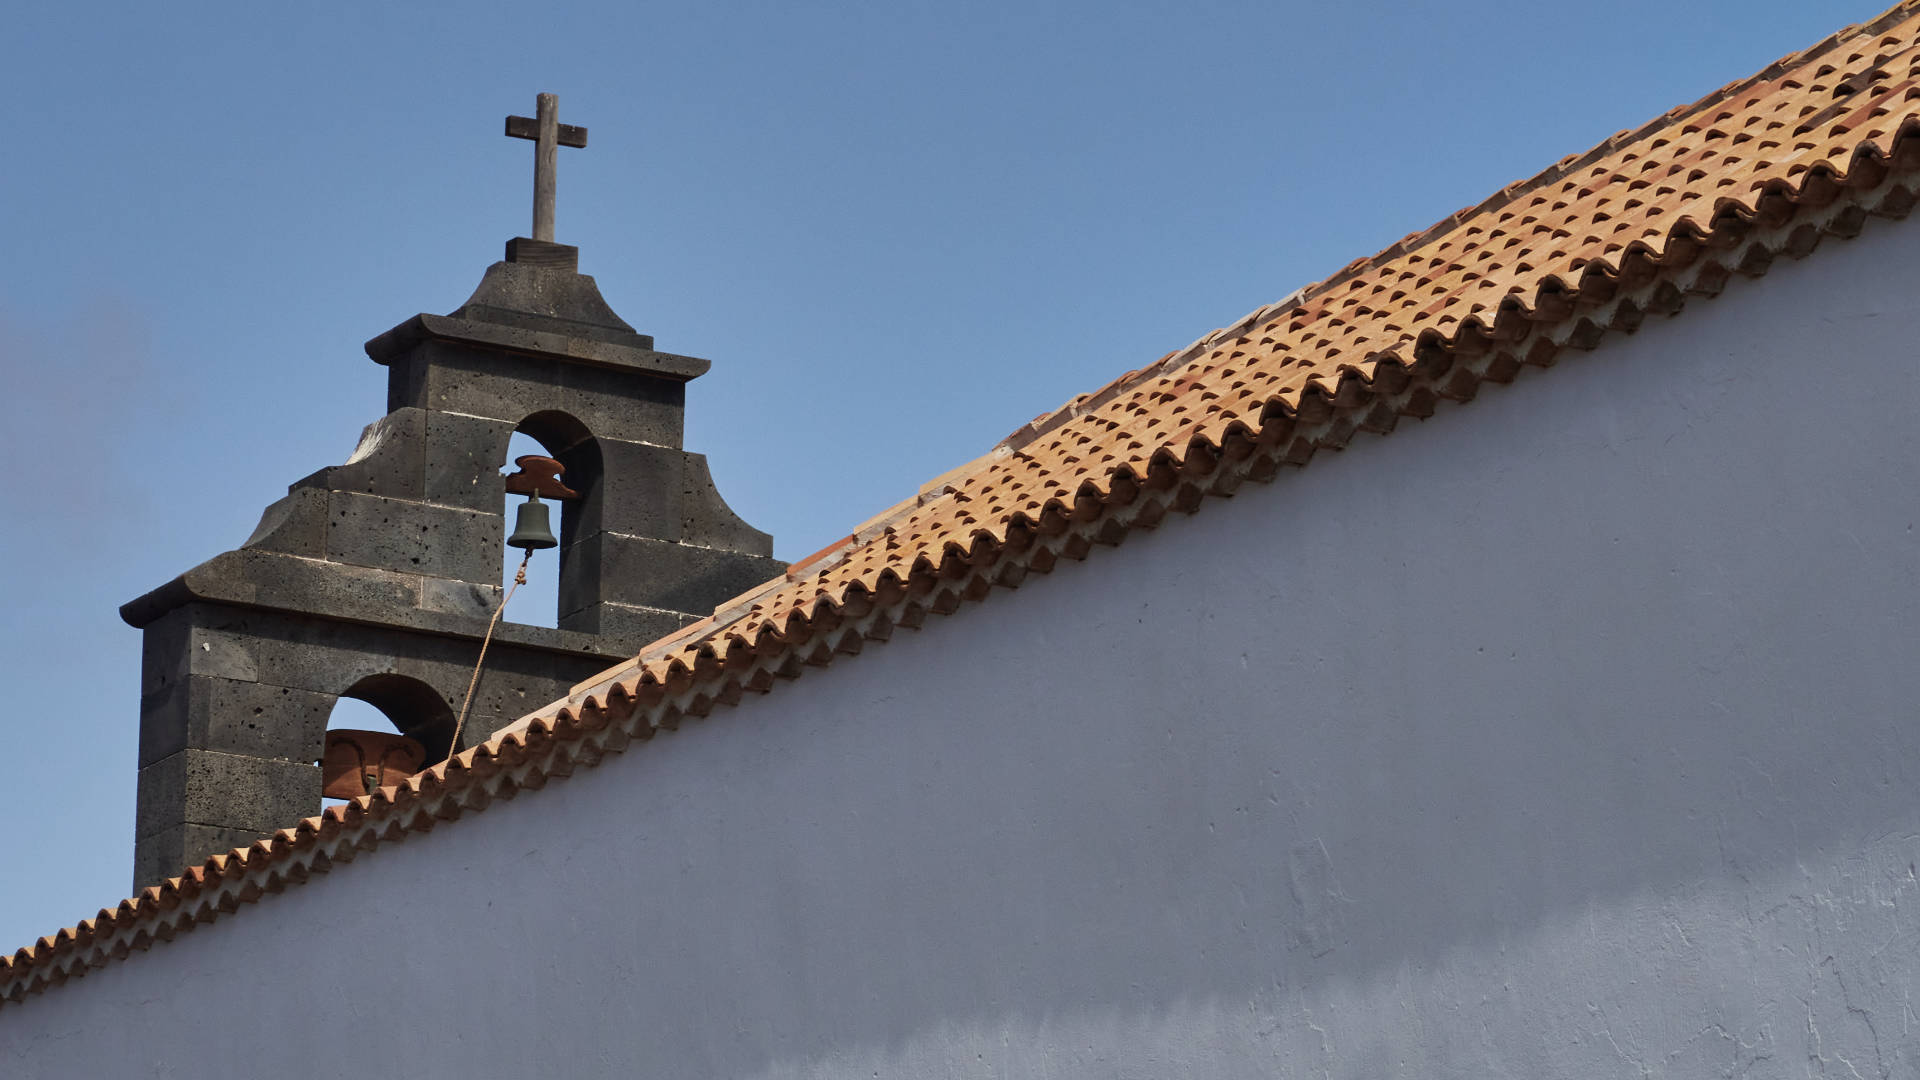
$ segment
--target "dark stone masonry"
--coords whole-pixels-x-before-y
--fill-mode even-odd
[[[443,760],[489,617],[502,598],[498,582],[506,533],[502,469],[516,429],[539,440],[583,497],[561,504],[559,629],[501,622],[460,741],[465,747],[785,568],[771,557],[771,538],[737,518],[717,493],[703,457],[681,449],[686,382],[708,370],[708,361],[658,351],[608,308],[592,278],[578,273],[576,248],[524,238],[511,241],[466,304],[447,316],[420,314],[367,343],[367,354],[389,369],[388,415],[368,427],[350,460],[299,480],[265,514],[251,539],[122,607],[123,619],[144,631],[135,882],[139,888],[320,810],[320,758],[328,715],[341,695],[370,702],[426,748],[429,762]]]

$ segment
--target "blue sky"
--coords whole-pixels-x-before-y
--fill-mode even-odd
[[[262,509],[297,478],[343,459],[384,406],[384,376],[360,343],[416,313],[458,307],[508,238],[528,232],[532,145],[501,136],[502,116],[531,113],[536,90],[560,94],[562,120],[591,128],[590,149],[560,151],[558,231],[619,313],[666,350],[712,358],[712,372],[689,386],[688,448],[707,454],[722,494],[790,560],[809,553],[1049,407],[1142,364],[1552,163],[1880,11],[1877,5],[1792,3],[1106,4],[359,4],[43,4],[9,13],[0,66],[12,123],[0,170],[11,257],[0,260],[0,419],[12,445],[0,476],[0,649],[9,767],[0,788],[0,948],[19,946],[125,896],[131,866],[140,640],[116,607],[247,538]],[[518,596],[509,615],[551,624],[551,591]]]

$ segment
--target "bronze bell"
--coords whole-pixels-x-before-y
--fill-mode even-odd
[[[530,494],[526,502],[518,508],[514,533],[506,540],[509,546],[530,551],[558,547],[558,541],[551,531],[548,505],[541,502],[537,494]]]

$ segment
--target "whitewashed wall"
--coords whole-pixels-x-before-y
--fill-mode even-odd
[[[0,1014],[0,1076],[152,1076],[1153,1077],[1920,1076],[1920,612],[1920,251],[1914,226],[1879,226],[1590,354],[1282,478],[803,679],[555,785],[376,855]]]

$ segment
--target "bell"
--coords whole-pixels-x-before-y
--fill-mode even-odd
[[[506,542],[510,546],[524,549],[530,553],[534,550],[558,547],[558,542],[551,530],[548,506],[540,501],[538,495],[529,495],[528,500],[517,509],[516,528]]]

